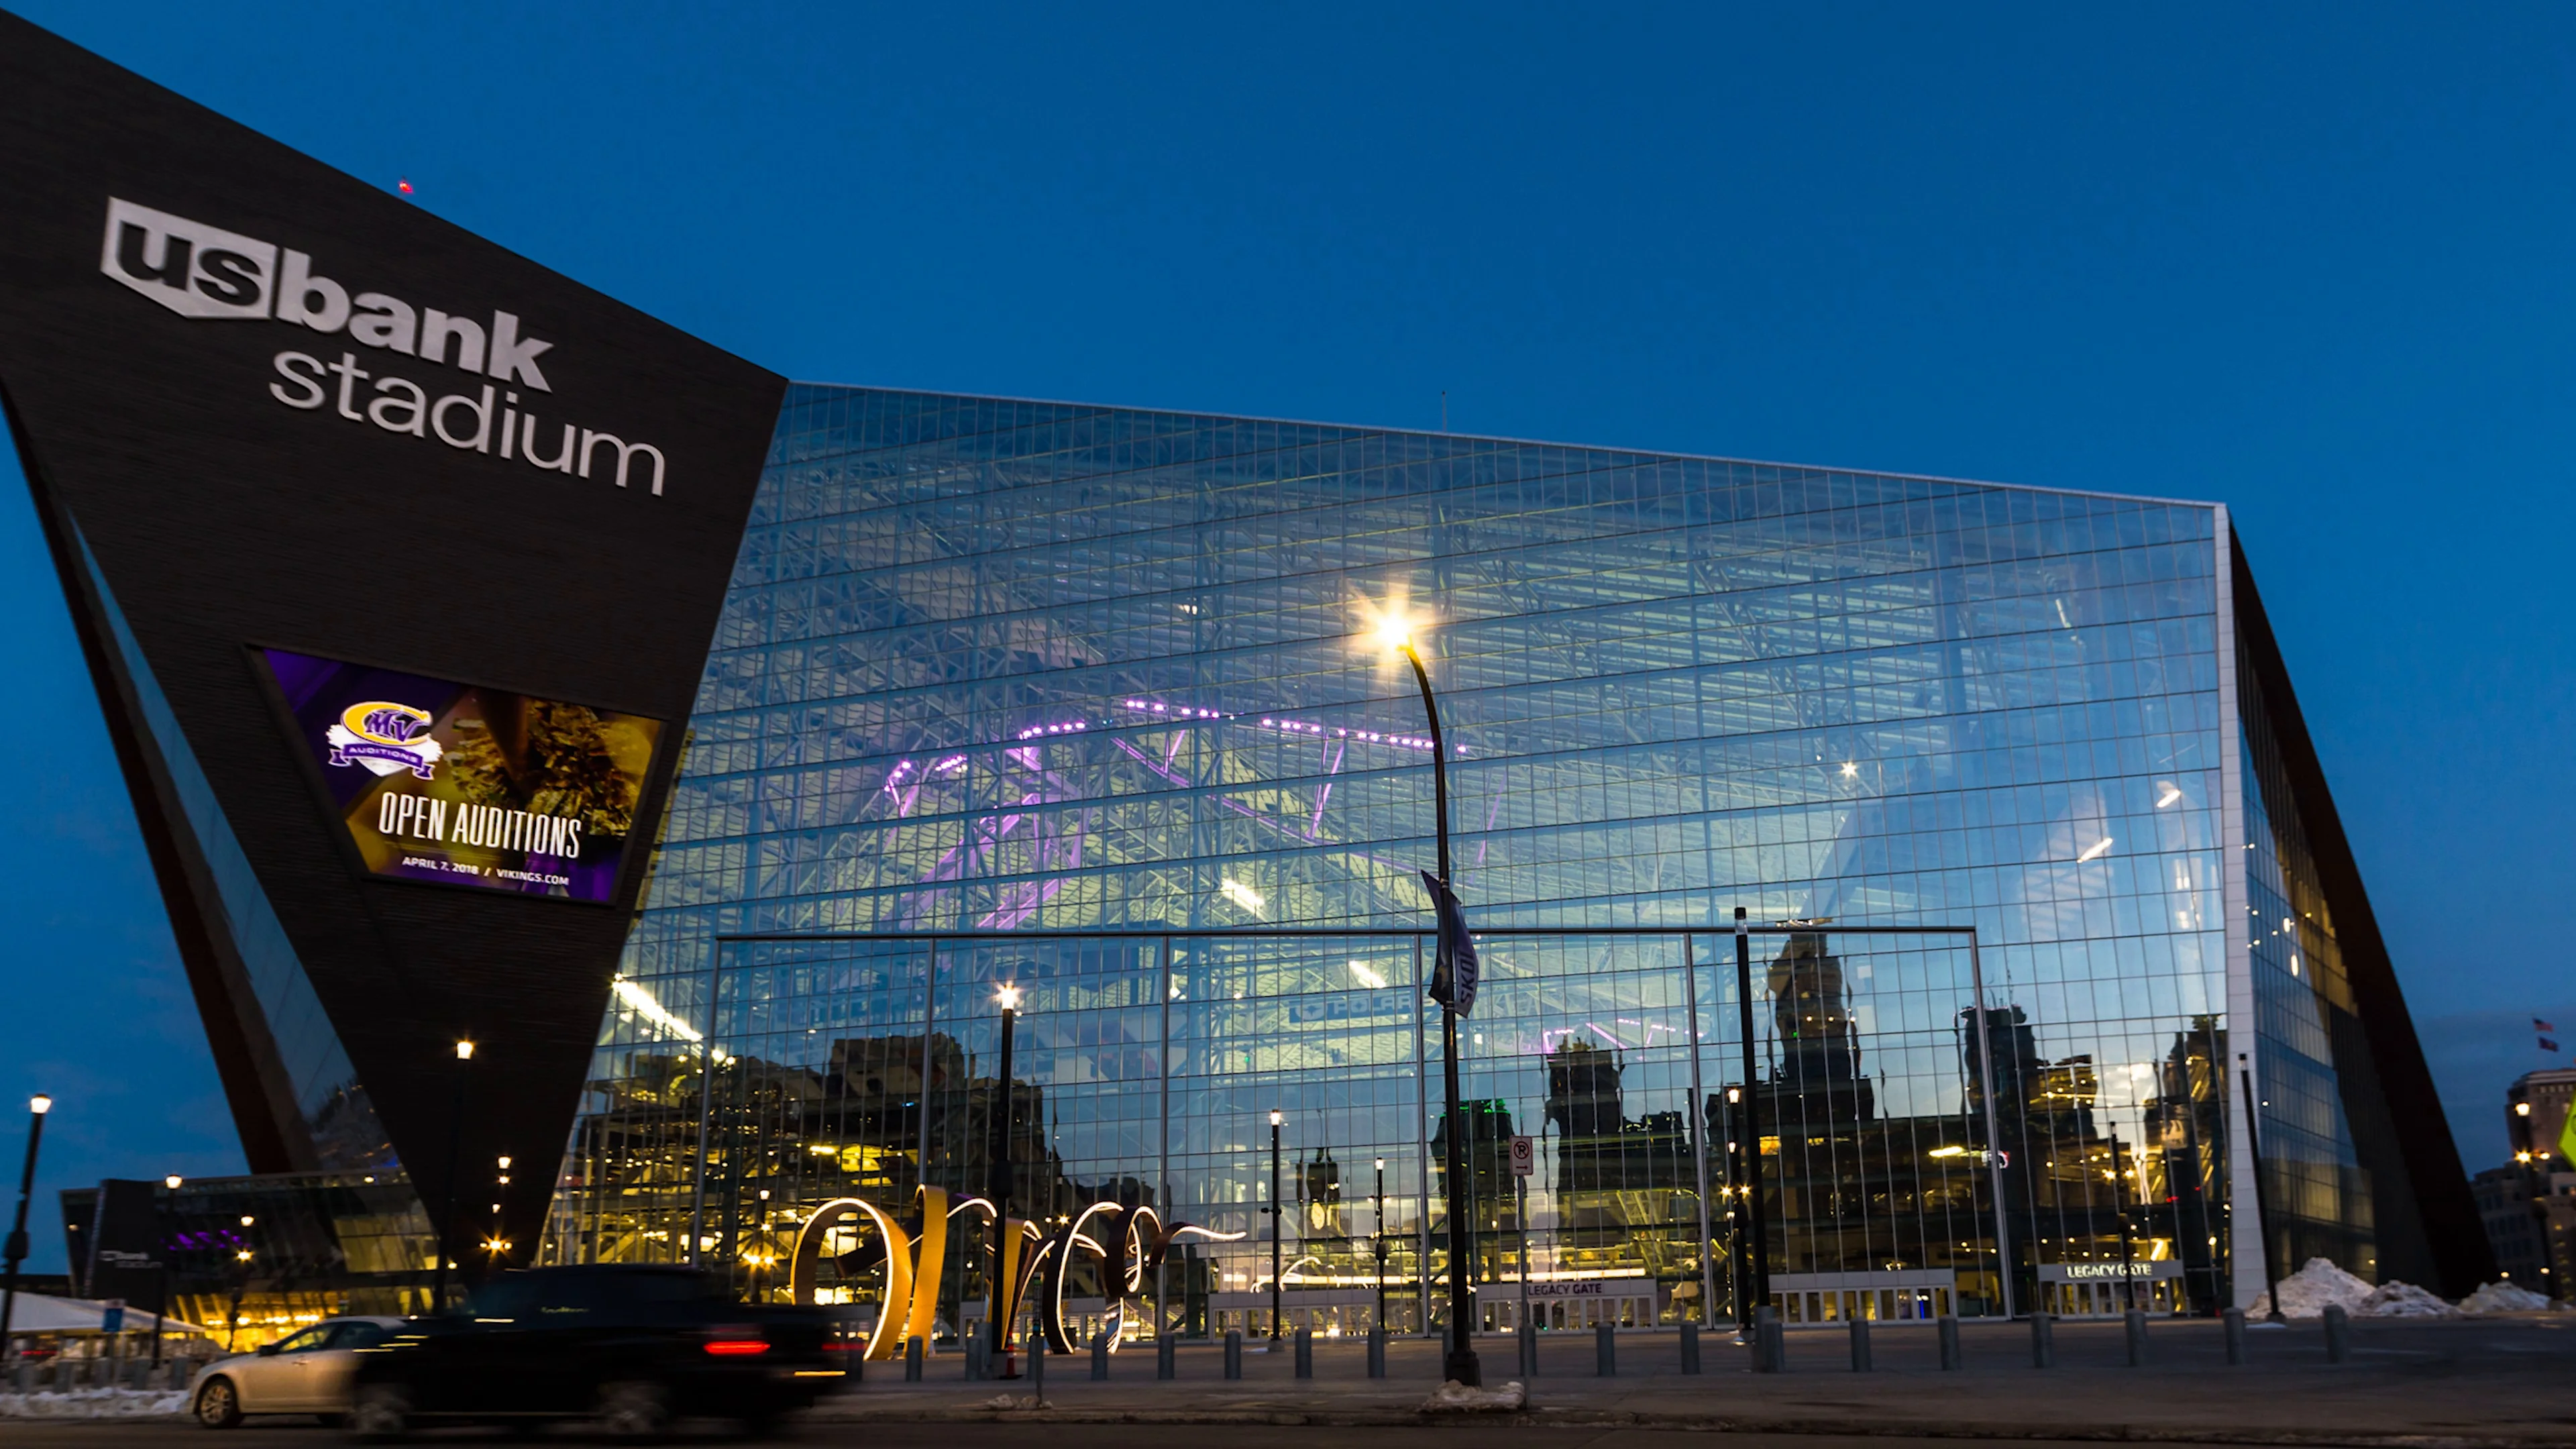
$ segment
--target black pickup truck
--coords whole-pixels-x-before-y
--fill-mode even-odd
[[[604,1265],[508,1271],[476,1290],[463,1312],[405,1321],[358,1355],[346,1425],[358,1438],[387,1440],[423,1423],[588,1418],[619,1437],[652,1436],[680,1417],[721,1416],[763,1432],[789,1411],[802,1409],[843,1377],[843,1353],[827,1310],[737,1303],[720,1280],[685,1267]]]

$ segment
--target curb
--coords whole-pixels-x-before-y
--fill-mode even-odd
[[[1508,1412],[1393,1410],[1272,1409],[1144,1410],[1061,1408],[1003,1410],[977,1406],[860,1411],[854,1403],[849,1410],[822,1413],[809,1422],[1086,1424],[1446,1428],[1507,1428],[1619,1427],[1673,1432],[1923,1438],[2301,1446],[2363,1446],[2367,1449],[2533,1449],[2537,1446],[2576,1445],[2576,1425],[2564,1430],[2489,1434],[2384,1433],[2325,1430],[2269,1430],[2217,1425],[2169,1426],[2030,1423],[2026,1421],[1924,1420],[1684,1414],[1546,1407]]]

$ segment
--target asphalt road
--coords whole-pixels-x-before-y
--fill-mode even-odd
[[[1313,1449],[1322,1440],[1339,1449],[1421,1449],[1425,1434],[1472,1434],[1475,1426],[1427,1428],[1323,1428],[1296,1426],[1227,1425],[1220,1429],[1191,1425],[974,1424],[966,1423],[873,1425],[846,1421],[789,1426],[775,1442],[819,1446],[865,1442],[869,1449],[1027,1449],[1035,1438],[1051,1449],[1205,1449],[1212,1435],[1221,1435],[1227,1449]],[[177,1422],[37,1421],[13,1420],[0,1427],[0,1440],[11,1449],[319,1449],[348,1442],[339,1432],[315,1425],[253,1424],[220,1433]],[[1727,1434],[1726,1449],[1956,1449],[1963,1439],[1878,1436]],[[1560,1426],[1546,1431],[1548,1449],[1674,1449],[1670,1431]],[[416,1435],[416,1442],[432,1445],[509,1442],[499,1431],[451,1430]],[[685,1425],[670,1443],[708,1445],[740,1441],[717,1426]],[[2016,1449],[2101,1449],[2100,1444],[2015,1438]],[[568,1444],[605,1441],[567,1428],[544,1436]],[[2189,1445],[2163,1444],[2158,1449],[2192,1449]]]

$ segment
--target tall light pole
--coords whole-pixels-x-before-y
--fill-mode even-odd
[[[1014,983],[999,986],[994,996],[1001,1009],[998,1098],[993,1115],[996,1138],[989,1155],[988,1192],[992,1202],[991,1235],[991,1267],[988,1304],[988,1331],[991,1358],[1000,1363],[1002,1379],[1018,1378],[1009,1332],[1012,1309],[1010,1287],[1005,1281],[1007,1208],[1014,1187],[1011,1152],[1016,1100],[1011,1079],[1016,1017],[1022,992]]]
[[[1444,1365],[1444,1376],[1466,1386],[1481,1386],[1481,1369],[1469,1335],[1474,1311],[1469,1275],[1469,1225],[1467,1219],[1467,1127],[1461,1094],[1456,1005],[1442,1002],[1445,1134],[1445,1195],[1449,1232],[1450,1342]],[[1434,769],[1437,877],[1444,889],[1452,884],[1448,789],[1445,767],[1445,746],[1436,702],[1425,667],[1411,637],[1411,627],[1400,612],[1390,611],[1380,620],[1375,634],[1382,644],[1401,653],[1411,667],[1425,707]]]
[[[38,1093],[29,1099],[30,1124],[13,1226],[0,1250],[0,1257],[5,1257],[5,1286],[0,1286],[0,1358],[6,1355],[21,1265],[30,1252],[26,1224],[43,1124],[54,1102],[49,1095]]]
[[[157,1254],[159,1273],[151,1362],[156,1369],[163,1362],[163,1332],[168,1304],[170,1277],[170,1257],[175,1248],[174,1236],[169,1225],[169,1213],[156,1209],[156,1232],[159,1238]],[[164,1184],[170,1205],[175,1209],[175,1195],[183,1184],[183,1178],[176,1174],[165,1175]]]
[[[438,1222],[433,1225],[434,1259],[434,1279],[430,1313],[443,1313],[451,1253],[450,1238],[454,1228],[461,1163],[461,1134],[467,1094],[468,1068],[476,1050],[473,1040],[460,1038],[455,1043],[455,1062],[451,1109],[451,1127],[443,1208]]]
[[[1749,928],[1746,908],[1739,906],[1734,911],[1742,1065],[1745,1177],[1743,1209],[1749,1216],[1749,1271],[1746,1276],[1752,1302],[1741,1310],[1742,1320],[1750,1325],[1758,1308],[1769,1303],[1767,1227],[1762,1202],[1762,1133],[1760,1097],[1756,1082],[1756,1037],[1750,978]]]
[[[254,1225],[255,1217],[245,1214],[238,1220],[244,1231],[243,1246],[236,1251],[236,1278],[230,1304],[226,1346],[226,1352],[233,1352],[236,1346],[241,1303],[245,1293],[254,1251],[248,1244],[247,1232]]]
[[[1386,1328],[1386,1292],[1385,1267],[1388,1251],[1384,1221],[1385,1199],[1384,1173],[1385,1159],[1379,1156],[1375,1161],[1375,1209],[1373,1219],[1375,1238],[1373,1249],[1376,1271],[1376,1311],[1375,1326],[1382,1331]]]
[[[1270,1177],[1271,1254],[1272,1258],[1270,1340],[1275,1346],[1282,1337],[1283,1290],[1282,1279],[1284,1220],[1281,1192],[1281,1152],[1283,1112],[1275,1108],[1269,1113],[1271,1170]]]

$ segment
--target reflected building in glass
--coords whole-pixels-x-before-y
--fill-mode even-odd
[[[2271,1255],[2464,1292],[2486,1265],[2476,1210],[2224,506],[1446,435],[850,388],[792,389],[691,720],[685,760],[595,1059],[543,1252],[553,1260],[701,1259],[784,1296],[800,1225],[835,1198],[913,1214],[920,1186],[979,1193],[1007,1149],[1017,1212],[1054,1234],[1103,1201],[1202,1226],[1125,1293],[1079,1256],[1058,1287],[1079,1330],[1267,1331],[1274,1230],[1291,1321],[1333,1331],[1420,1327],[1448,1261],[1443,1154],[1461,1132],[1484,1321],[1667,1323],[1746,1308],[1750,1213],[1766,1215],[1771,1298],[1789,1320],[2248,1305]],[[1442,1110],[1439,1017],[1424,1001],[1432,746],[1411,681],[1368,642],[1376,614],[1416,617],[1447,730],[1458,892],[1484,937],[1484,995],[1461,1028],[1462,1114]],[[824,1243],[808,1290],[863,1305],[883,1290],[885,1249],[863,1226]],[[982,1313],[980,1236],[947,1239],[942,1333]],[[1025,992],[1009,1081],[997,1065],[999,985]],[[1740,1031],[1735,908],[1748,910],[1752,1043]],[[1512,1138],[1535,1138],[1534,1172],[1514,1175]],[[2253,1101],[2269,1229],[2255,1210]],[[1285,1114],[1275,1204],[1268,1120]]]

